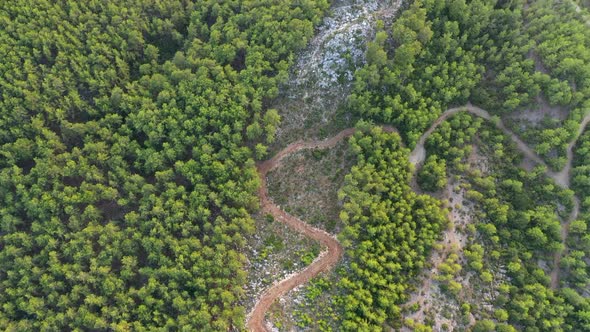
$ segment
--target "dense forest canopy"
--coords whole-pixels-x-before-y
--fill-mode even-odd
[[[588,41],[590,34],[585,21],[570,2],[535,1],[529,4],[525,1],[445,1],[425,0],[412,2],[409,9],[403,12],[389,31],[378,31],[375,40],[369,44],[367,52],[367,65],[357,72],[355,88],[349,99],[351,109],[374,120],[394,124],[401,129],[406,141],[412,146],[420,135],[447,107],[471,101],[498,115],[505,115],[518,111],[540,112],[541,108],[561,109],[566,119],[552,119],[532,127],[528,120],[522,136],[535,147],[536,152],[545,158],[551,167],[557,170],[564,166],[566,146],[576,132],[583,114],[588,107]]]
[[[266,111],[266,101],[277,94],[277,84],[285,79],[295,51],[305,46],[327,7],[327,1],[124,1],[61,1],[3,1],[0,5],[0,39],[2,59],[0,66],[0,281],[0,330],[61,330],[84,329],[136,330],[153,329],[225,330],[243,327],[245,310],[238,305],[244,280],[242,247],[245,235],[254,230],[250,213],[256,209],[258,180],[253,164],[254,153],[263,154],[265,142],[271,142],[279,119],[275,111]]]

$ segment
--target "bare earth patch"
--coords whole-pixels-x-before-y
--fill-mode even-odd
[[[308,265],[311,260],[315,259],[319,246],[312,240],[299,233],[293,232],[288,226],[265,215],[259,213],[254,216],[256,224],[256,233],[249,237],[246,255],[249,259],[246,268],[248,272],[248,281],[246,286],[243,304],[248,313],[253,307],[255,302],[266,289],[277,280],[280,280]]]
[[[269,193],[273,200],[286,211],[315,226],[335,234],[340,231],[341,225],[338,217],[342,204],[338,199],[337,194],[343,183],[345,175],[349,172],[356,159],[350,150],[346,141],[341,141],[333,149],[319,150],[305,150],[287,157],[277,169],[269,173],[268,177]]]
[[[524,125],[531,126],[535,126],[540,125],[543,120],[547,118],[554,119],[559,121],[563,121],[567,119],[569,112],[566,108],[559,106],[554,106],[550,105],[546,99],[542,97],[537,97],[537,104],[535,108],[521,110],[513,112],[507,117],[508,119],[517,120]]]

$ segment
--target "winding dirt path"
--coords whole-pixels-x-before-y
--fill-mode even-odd
[[[269,199],[266,179],[268,172],[279,166],[284,158],[298,151],[317,148],[324,149],[333,147],[343,139],[351,136],[355,132],[356,128],[349,128],[342,131],[328,140],[307,142],[297,142],[289,145],[278,153],[272,158],[257,165],[257,169],[261,180],[261,185],[258,192],[262,211],[270,214],[277,220],[284,223],[294,230],[317,241],[326,248],[311,264],[304,269],[274,284],[266,291],[262,295],[255,305],[247,320],[247,327],[252,331],[267,331],[264,319],[267,311],[275,300],[294,288],[307,282],[312,278],[322,272],[327,271],[336,264],[342,255],[343,249],[335,237],[324,231],[313,227],[301,220],[287,213]],[[384,125],[383,130],[387,132],[397,132],[395,128]]]
[[[328,140],[305,142],[301,141],[290,144],[270,159],[258,164],[257,168],[261,181],[261,185],[258,192],[262,211],[270,214],[277,220],[284,223],[294,230],[317,241],[326,249],[308,266],[302,270],[274,284],[266,291],[262,295],[247,318],[247,329],[258,332],[268,331],[265,321],[265,315],[274,301],[294,288],[305,283],[323,271],[327,271],[337,263],[343,253],[343,248],[335,237],[324,231],[313,227],[301,220],[285,212],[268,197],[267,176],[268,172],[278,167],[284,158],[299,151],[307,149],[325,149],[333,147],[342,140],[354,134],[356,128],[346,128]],[[537,164],[546,165],[540,157],[512,132],[506,128],[500,119],[493,117],[486,111],[469,103],[462,107],[450,108],[441,115],[420,138],[409,157],[410,162],[415,166],[424,162],[425,156],[424,144],[426,140],[442,122],[451,116],[459,112],[468,112],[492,122],[513,140],[522,153]],[[562,171],[555,173],[547,170],[545,173],[561,186],[569,189],[569,177],[573,156],[573,147],[586,126],[590,121],[590,113],[584,117],[575,139],[568,146],[568,160],[567,165]],[[579,200],[575,198],[572,213],[562,228],[562,238],[564,245],[567,238],[569,223],[577,218],[579,211]],[[554,259],[554,266],[551,275],[551,287],[556,288],[559,282],[559,264],[561,257],[561,253],[556,253]],[[382,129],[386,132],[397,132],[396,128],[389,126],[383,126]]]
[[[443,121],[455,114],[461,112],[467,112],[480,117],[493,123],[510,137],[525,156],[538,164],[546,166],[543,160],[525,143],[515,134],[505,127],[502,121],[498,118],[494,118],[485,110],[468,103],[466,106],[451,108],[445,111],[430,127],[420,138],[410,156],[410,162],[415,165],[418,165],[425,161],[425,151],[424,144],[426,140]]]

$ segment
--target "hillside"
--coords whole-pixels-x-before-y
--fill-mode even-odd
[[[15,331],[585,331],[590,329],[590,14],[586,1],[407,0],[244,0],[55,1],[41,0],[30,3],[8,0],[0,4],[0,198],[0,330]]]

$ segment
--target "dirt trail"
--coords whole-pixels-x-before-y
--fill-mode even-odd
[[[570,185],[571,171],[574,157],[573,153],[573,149],[583,132],[590,122],[590,112],[588,112],[583,119],[574,138],[568,145],[566,153],[567,159],[565,167],[559,172],[548,172],[547,174],[563,187],[569,189]],[[567,250],[566,242],[569,235],[569,227],[572,222],[577,219],[580,208],[580,201],[578,197],[574,195],[574,205],[569,217],[562,225],[561,234],[562,242],[564,246],[564,250],[560,252],[556,252],[554,256],[553,269],[551,273],[551,288],[556,289],[559,284],[559,280],[560,264],[563,252]]]
[[[324,149],[333,147],[340,141],[354,134],[356,128],[347,128],[331,138],[323,141],[297,142],[291,144],[279,152],[272,158],[257,165],[257,169],[261,180],[261,185],[258,192],[262,211],[270,214],[277,220],[286,224],[294,230],[317,241],[326,248],[313,263],[304,269],[271,286],[259,299],[247,319],[247,327],[252,331],[267,331],[264,318],[267,311],[275,300],[294,288],[305,283],[323,271],[327,271],[336,264],[343,253],[343,249],[335,237],[322,230],[313,227],[301,220],[287,213],[271,201],[268,195],[266,179],[267,173],[280,165],[283,159],[292,154],[305,149]],[[537,154],[513,133],[505,127],[501,120],[493,118],[488,112],[471,104],[446,110],[420,138],[409,158],[410,162],[416,166],[422,163],[425,158],[424,142],[441,123],[452,115],[462,111],[471,113],[484,119],[491,121],[511,138],[526,157],[541,165],[546,165]],[[569,188],[569,171],[573,157],[572,149],[585,127],[590,121],[590,113],[583,120],[576,138],[568,147],[568,167],[561,172],[557,173],[546,171],[546,175],[551,177],[560,185],[565,188]],[[562,229],[562,239],[565,244],[567,237],[569,223],[575,219],[579,212],[579,201],[575,197],[575,203],[571,214]],[[561,257],[561,253],[556,253],[554,260],[554,266],[551,275],[551,284],[553,288],[557,287],[559,280],[559,264]],[[382,126],[384,132],[397,132],[396,128],[389,126]],[[567,180],[561,178],[563,172],[565,172]]]
[[[273,215],[275,219],[286,224],[293,229],[317,241],[328,249],[322,252],[314,262],[301,271],[275,284],[263,294],[256,304],[247,323],[248,328],[253,331],[266,331],[264,320],[265,314],[275,300],[290,290],[309,281],[313,277],[335,265],[343,253],[343,249],[339,243],[333,236],[306,223],[282,210],[269,199],[266,182],[266,175],[268,171],[277,166],[280,161],[286,154],[275,160],[272,159],[259,165],[258,169],[262,182],[259,192],[261,203],[262,211]],[[300,145],[291,145],[293,152],[305,148]]]
[[[499,118],[495,119],[486,111],[469,103],[466,106],[451,108],[445,111],[420,138],[417,143],[416,146],[410,155],[410,162],[416,165],[418,165],[425,161],[425,151],[424,144],[426,140],[442,122],[454,114],[465,111],[492,122],[500,129],[508,135],[516,144],[519,150],[524,153],[526,157],[538,164],[546,165],[536,153],[531,149],[515,134],[505,127],[503,123]]]
[[[258,192],[261,203],[261,210],[272,215],[275,219],[286,224],[294,230],[317,241],[327,249],[320,254],[318,258],[303,270],[275,284],[263,294],[257,302],[248,318],[247,327],[252,331],[268,331],[264,322],[265,314],[275,300],[292,289],[307,282],[321,272],[328,270],[336,264],[343,252],[343,248],[335,237],[324,231],[313,227],[301,220],[287,213],[269,199],[266,178],[268,172],[279,166],[284,158],[298,151],[317,148],[321,149],[332,148],[343,139],[351,136],[355,132],[356,128],[349,128],[342,131],[328,140],[307,142],[297,142],[289,145],[278,153],[272,158],[257,165],[257,169],[261,180],[261,185]],[[382,127],[385,132],[396,132],[395,128],[388,126]]]

